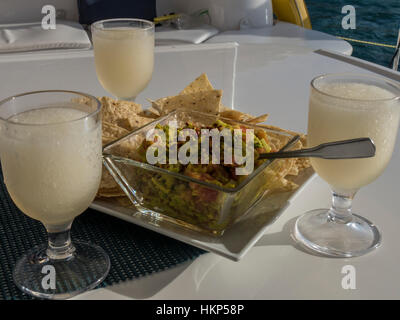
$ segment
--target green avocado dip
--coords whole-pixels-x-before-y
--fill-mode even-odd
[[[231,220],[221,216],[226,214],[224,207],[229,193],[192,181],[187,181],[179,177],[158,171],[136,170],[135,178],[139,195],[143,200],[143,206],[198,227],[212,231],[223,230]],[[254,170],[266,160],[257,160],[260,153],[277,151],[270,146],[266,132],[262,129],[247,131],[245,126],[231,125],[219,120],[209,126],[196,126],[192,123],[188,122],[183,126],[176,129],[177,136],[183,129],[191,129],[196,135],[192,142],[198,147],[197,164],[190,163],[182,164],[179,160],[175,163],[171,163],[169,155],[173,147],[178,153],[190,139],[182,141],[171,139],[171,129],[169,125],[158,125],[154,128],[161,130],[164,134],[164,138],[166,154],[162,161],[153,165],[188,177],[227,189],[235,189],[248,175],[238,175],[236,169],[244,165],[238,164],[232,149],[228,150],[232,155],[232,163],[225,163],[225,152],[226,145],[221,141],[219,145],[220,164],[213,163],[211,137],[206,145],[204,141],[203,129],[211,130],[216,129],[220,132],[225,129],[229,129],[231,135],[240,130],[240,135],[242,154],[246,154],[246,135],[253,134],[253,145],[251,149],[254,153]],[[137,150],[138,160],[147,164],[147,152],[150,147],[159,142],[160,136],[150,140],[144,140]],[[209,158],[208,163],[202,163],[201,153],[208,152]]]

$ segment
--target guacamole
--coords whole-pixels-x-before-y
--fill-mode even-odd
[[[137,190],[145,207],[202,228],[214,231],[223,230],[230,220],[221,217],[221,211],[226,198],[230,196],[228,193],[193,182],[186,181],[165,173],[142,170],[137,170],[135,178],[137,185]],[[198,145],[197,164],[189,163],[185,164],[179,163],[170,163],[169,158],[171,148],[174,147],[177,152],[190,140],[182,141],[170,139],[170,126],[157,124],[156,128],[164,132],[166,147],[166,154],[162,158],[164,163],[154,163],[155,166],[224,188],[234,189],[245,179],[247,175],[238,175],[236,169],[245,165],[237,163],[233,152],[233,148],[228,151],[232,154],[232,162],[225,164],[224,153],[225,144],[221,141],[219,145],[220,164],[212,163],[212,152],[211,137],[206,148],[201,142],[205,138],[202,129],[212,130],[216,129],[220,132],[227,128],[233,135],[234,129],[240,129],[242,145],[244,156],[246,151],[246,134],[253,134],[254,170],[266,160],[257,159],[260,153],[275,151],[268,142],[268,136],[264,130],[256,130],[251,133],[246,132],[246,127],[237,125],[231,125],[220,120],[218,120],[210,126],[199,127],[189,122],[175,131],[179,134],[183,129],[190,129],[197,134],[191,142]],[[138,160],[148,164],[146,155],[149,148],[161,140],[159,136],[151,140],[144,140],[137,150]],[[209,152],[209,162],[202,165],[201,152]]]

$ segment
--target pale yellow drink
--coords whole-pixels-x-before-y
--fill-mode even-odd
[[[88,113],[68,107],[55,107],[51,108],[36,109],[19,114],[10,118],[7,123],[2,123],[0,129],[0,154],[5,183],[12,200],[27,215],[42,222],[45,226],[60,225],[70,222],[78,215],[84,211],[95,197],[100,181],[102,168],[101,157],[101,125],[92,118],[80,119],[88,115]],[[20,124],[13,124],[9,121],[17,122]]]
[[[331,185],[335,191],[348,191],[355,190],[375,180],[382,172],[390,160],[396,139],[400,112],[400,104],[398,99],[390,99],[395,97],[394,93],[379,87],[362,83],[329,83],[321,85],[318,89],[331,96],[324,95],[312,88],[310,99],[308,126],[308,143],[310,147],[326,142],[362,137],[370,137],[376,145],[376,154],[373,158],[363,159],[337,160],[327,160],[315,158],[311,159],[312,165],[320,177]],[[332,96],[345,98],[347,99],[332,98]]]
[[[102,86],[109,92],[119,98],[134,98],[145,88],[151,79],[154,65],[154,32],[146,29],[121,27],[93,31],[93,45],[97,76]]]

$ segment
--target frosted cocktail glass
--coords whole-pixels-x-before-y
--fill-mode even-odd
[[[48,232],[48,244],[35,247],[18,260],[13,273],[14,281],[21,290],[36,297],[52,299],[68,298],[97,286],[108,274],[110,263],[107,255],[99,246],[78,241],[71,243],[70,230],[74,218],[86,210],[96,195],[100,182],[102,169],[101,120],[101,104],[96,98],[82,93],[66,91],[40,91],[21,94],[8,98],[0,102],[0,155],[5,185],[12,199],[18,208],[28,216],[41,222]]]
[[[374,249],[380,245],[381,237],[380,233],[375,225],[363,217],[352,213],[352,200],[359,188],[372,182],[380,175],[389,163],[396,141],[400,112],[400,85],[384,78],[364,74],[328,74],[312,79],[309,107],[308,126],[308,143],[310,147],[332,141],[363,137],[368,137],[372,139],[376,147],[376,154],[373,158],[360,159],[330,160],[315,158],[311,158],[312,166],[319,176],[329,184],[333,192],[331,209],[319,209],[308,212],[299,218],[296,222],[293,235],[296,240],[310,249],[322,254],[339,257],[350,257],[362,255]]]
[[[98,21],[92,24],[91,28],[95,62],[97,76],[99,81],[105,90],[112,94],[117,98],[123,100],[134,100],[138,94],[146,88],[151,79],[154,65],[154,24],[150,21],[139,19],[110,19]]]

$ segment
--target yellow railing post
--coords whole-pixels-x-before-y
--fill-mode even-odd
[[[301,26],[305,28],[312,29],[311,23],[308,11],[304,0],[272,0],[273,7],[273,11],[278,19],[279,20],[295,24]]]

